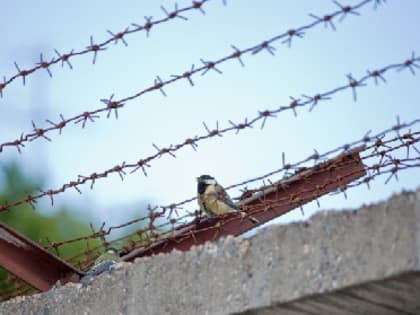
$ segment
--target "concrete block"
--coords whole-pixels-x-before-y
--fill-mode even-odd
[[[97,277],[89,287],[83,288],[78,284],[71,284],[43,293],[27,297],[18,297],[0,304],[0,314],[57,314],[64,315],[87,314],[263,314],[361,314],[393,314],[400,310],[407,313],[420,314],[420,189],[415,192],[405,192],[394,196],[386,202],[364,207],[359,210],[320,212],[305,222],[279,226],[271,226],[249,239],[228,237],[215,243],[208,243],[194,248],[187,252],[178,252],[139,259],[110,274],[104,274]]]

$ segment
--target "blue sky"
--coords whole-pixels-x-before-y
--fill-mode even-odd
[[[82,130],[78,124],[66,127],[60,137],[56,131],[49,134],[53,142],[40,140],[27,144],[20,156],[13,148],[6,148],[0,157],[0,164],[12,160],[21,162],[26,172],[46,175],[48,188],[57,188],[81,174],[86,175],[113,167],[123,161],[134,162],[155,152],[152,143],[164,147],[205,132],[202,124],[228,126],[228,121],[242,121],[246,117],[254,117],[258,111],[289,104],[289,96],[313,95],[344,84],[349,73],[359,78],[368,70],[403,61],[414,51],[420,52],[418,37],[420,4],[417,0],[390,1],[374,11],[372,3],[359,10],[361,16],[347,16],[342,23],[335,23],[337,31],[319,26],[306,32],[302,39],[294,38],[291,49],[277,41],[275,57],[266,52],[244,56],[245,68],[234,60],[220,66],[221,75],[212,70],[205,76],[195,75],[193,87],[184,79],[165,88],[166,98],[158,90],[131,101],[119,113],[119,119],[102,117]],[[313,13],[319,16],[335,11],[338,7],[330,1],[277,1],[273,0],[253,1],[228,0],[227,7],[219,0],[211,0],[204,7],[206,14],[191,12],[184,14],[189,20],[177,19],[152,28],[148,38],[144,31],[127,36],[128,48],[120,43],[98,54],[96,64],[92,66],[92,55],[78,56],[71,60],[73,68],[52,66],[52,80],[44,70],[27,77],[26,87],[17,81],[7,87],[0,102],[0,143],[16,139],[21,133],[31,131],[31,120],[46,128],[45,118],[58,122],[60,113],[67,117],[104,106],[99,100],[114,94],[116,99],[131,95],[152,85],[156,76],[166,79],[189,70],[192,64],[201,65],[200,59],[213,60],[230,54],[232,44],[242,49],[312,21],[308,14]],[[263,131],[256,128],[200,143],[196,153],[190,148],[179,151],[176,159],[166,156],[152,162],[148,178],[138,172],[127,176],[123,182],[115,175],[97,182],[91,191],[88,184],[82,187],[83,195],[71,190],[55,198],[57,205],[64,203],[82,208],[85,219],[98,222],[121,223],[129,217],[142,215],[133,210],[143,200],[159,206],[180,201],[195,195],[195,177],[204,173],[212,174],[225,186],[266,173],[281,166],[281,154],[285,151],[288,162],[296,162],[309,156],[315,147],[320,153],[361,137],[369,130],[378,132],[393,125],[398,114],[404,122],[420,117],[419,95],[419,76],[412,76],[409,71],[393,72],[386,76],[388,84],[370,85],[358,91],[358,102],[353,102],[350,90],[338,94],[309,113],[307,108],[299,109],[296,119],[291,112],[283,112],[275,119],[269,120]],[[144,24],[144,16],[165,17],[160,5],[172,10],[174,1],[128,1],[118,5],[115,1],[81,1],[61,2],[47,0],[42,2],[22,1],[7,2],[0,12],[2,24],[2,48],[0,52],[0,75],[8,77],[16,73],[14,61],[22,68],[32,67],[39,59],[40,52],[47,61],[54,56],[54,47],[63,53],[88,47],[90,34],[98,42],[110,38],[107,29],[117,33],[133,23]],[[418,187],[419,171],[415,169],[399,174],[399,181],[383,185],[386,177],[376,180],[369,191],[364,187],[349,190],[347,201],[342,195],[325,197],[320,200],[322,209],[355,207],[387,198],[394,192]],[[283,221],[301,219],[300,210],[284,216]],[[40,203],[40,211],[54,211],[47,200]],[[318,209],[315,204],[304,208],[307,217]],[[178,1],[179,8],[190,5],[191,1]],[[190,204],[187,210],[195,210],[195,204]],[[342,4],[355,4],[360,1],[350,1]]]

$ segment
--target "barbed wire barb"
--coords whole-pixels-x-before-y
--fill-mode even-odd
[[[54,49],[54,50],[58,57],[58,60],[61,60],[61,66],[63,67],[65,62],[69,67],[71,71],[73,68],[73,67],[69,60],[70,57],[73,56],[74,51],[73,49],[69,52],[71,53],[61,55],[57,49]]]
[[[179,18],[186,21],[188,20],[188,18],[179,14],[178,5],[176,2],[174,6],[174,11],[170,12],[167,11],[163,5],[161,5],[161,8],[162,10],[166,15],[169,19],[178,18]]]
[[[304,32],[300,31],[297,31],[293,29],[292,29],[287,32],[288,36],[285,40],[282,41],[283,44],[287,44],[290,49],[291,46],[293,36],[294,37],[302,38],[304,36]]]
[[[243,68],[245,65],[242,59],[241,60],[242,51],[235,46],[233,45],[231,45],[231,46],[234,51],[234,53],[230,56],[233,58],[237,58],[238,60],[238,61]]]
[[[347,74],[346,78],[347,77],[349,81],[349,85],[351,88],[353,97],[353,101],[356,102],[357,100],[357,96],[356,89],[357,87],[361,87],[366,86],[366,84],[358,81],[354,79],[352,75],[351,74]]]
[[[259,111],[260,118],[261,116],[263,119],[261,124],[260,129],[262,129],[266,126],[265,125],[267,118],[272,117],[272,118],[277,116],[276,115],[270,111],[269,110],[265,110],[263,111]]]
[[[322,94],[317,94],[313,96],[309,96],[304,94],[302,94],[302,98],[303,96],[306,100],[307,101],[303,103],[300,105],[307,103],[305,104],[310,104],[309,112],[310,112],[318,105],[320,101],[326,100],[330,100],[331,98],[332,97],[321,95]]]
[[[202,7],[202,6],[204,2],[205,1],[194,1],[192,2],[193,8],[198,9],[204,16],[205,14],[205,12],[203,8]]]
[[[166,154],[170,154],[172,157],[176,158],[175,154],[172,151],[171,153],[172,148],[172,144],[169,148],[164,148],[160,149],[158,146],[153,143],[152,142],[152,146],[158,151],[157,156],[158,154],[159,158],[163,155]]]
[[[276,48],[273,46],[267,41],[263,41],[262,43],[255,48],[254,48],[252,53],[253,55],[257,54],[263,50],[264,50],[268,51],[273,57],[275,54]]]
[[[54,128],[59,130],[59,135],[61,135],[62,131],[62,130],[66,125],[66,121],[63,116],[62,114],[59,115],[61,120],[59,123],[55,123],[47,119],[46,122],[52,125]]]
[[[193,63],[189,71],[184,72],[182,75],[172,75],[170,76],[176,79],[180,79],[183,78],[187,79],[191,86],[194,86],[194,83],[191,78],[191,75],[193,75],[195,66]]]
[[[22,80],[24,87],[26,83],[26,76],[29,75],[29,71],[25,70],[21,70],[16,62],[14,62],[15,68],[17,69],[18,75],[22,77]]]
[[[92,64],[95,64],[96,62],[97,55],[99,51],[107,50],[106,49],[106,48],[94,43],[93,37],[91,34],[90,39],[90,45],[85,48],[93,52],[93,55]]]
[[[150,167],[150,165],[146,163],[148,162],[142,159],[141,159],[136,163],[135,168],[129,173],[133,173],[135,172],[139,169],[142,169],[144,175],[147,177],[147,173],[145,167]]]
[[[222,74],[222,71],[221,71],[215,67],[216,65],[216,63],[211,61],[205,61],[202,59],[199,60],[203,63],[203,64],[205,68],[203,70],[201,74],[202,76],[206,74],[208,71],[212,69],[213,70],[220,74]]]
[[[117,101],[113,101],[114,94],[113,94],[107,99],[101,99],[100,101],[105,104],[107,105],[108,111],[107,115],[106,116],[108,119],[110,116],[112,111],[114,111],[115,115],[115,118],[118,119],[118,108],[123,107],[125,103],[121,103]]]
[[[408,68],[412,74],[413,75],[415,75],[415,69],[420,69],[420,66],[415,62],[419,62],[420,57],[415,58],[415,53],[413,50],[411,57],[412,58],[407,59],[397,70],[397,71],[401,71]]]
[[[340,8],[342,12],[340,18],[339,17],[339,22],[342,22],[344,19],[348,14],[352,14],[356,16],[358,16],[361,14],[356,11],[355,11],[354,7],[348,6],[349,5],[344,6],[337,1],[335,0],[333,0],[333,4],[334,3]]]
[[[374,78],[375,85],[377,85],[379,84],[379,80],[377,79],[379,79],[384,83],[386,83],[386,80],[379,71],[375,70],[374,69],[371,73],[371,71],[367,70],[367,72],[369,76]]]
[[[124,36],[128,33],[129,29],[129,27],[127,27],[124,31],[116,33],[116,34],[109,30],[107,30],[108,34],[109,34],[113,37],[115,45],[118,44],[119,39],[127,48],[128,44],[124,38]]]
[[[89,112],[84,112],[84,113],[78,116],[76,121],[73,123],[78,124],[81,122],[82,122],[82,129],[86,127],[85,126],[87,122],[88,121],[93,122],[91,123],[95,122],[95,119],[99,119],[101,117],[98,115],[94,115]]]
[[[317,15],[310,13],[309,16],[315,19],[316,19],[317,22],[323,22],[325,28],[328,28],[329,25],[333,31],[336,31],[336,28],[333,22],[332,23],[332,18],[334,18],[330,15],[324,15],[322,18],[317,16]]]
[[[40,57],[40,62],[36,64],[41,67],[45,69],[50,77],[51,78],[52,78],[52,74],[49,68],[49,67],[51,63],[52,62],[47,62],[43,60],[43,55],[41,52]]]
[[[31,137],[30,136],[29,141],[32,141],[37,138],[41,137],[47,140],[47,141],[51,141],[51,139],[45,135],[45,133],[44,129],[38,128],[37,128],[35,123],[33,122],[35,121],[31,121],[34,133],[33,137]]]
[[[159,89],[162,94],[162,95],[166,97],[167,96],[163,89],[164,83],[160,77],[158,75],[154,80],[154,85],[153,89]]]

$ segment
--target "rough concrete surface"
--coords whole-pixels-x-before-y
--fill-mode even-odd
[[[79,284],[71,284],[29,297],[18,297],[0,304],[0,314],[72,314],[284,314],[420,314],[420,189],[416,192],[397,195],[384,203],[365,207],[357,211],[321,212],[305,222],[267,228],[248,240],[230,237],[215,243],[207,243],[184,253],[178,252],[139,259],[110,274],[99,275],[88,288],[81,288]]]

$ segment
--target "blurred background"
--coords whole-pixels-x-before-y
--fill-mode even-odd
[[[266,51],[253,55],[243,56],[244,67],[235,59],[218,66],[222,74],[213,71],[193,77],[194,87],[186,79],[164,87],[166,97],[159,91],[148,93],[127,103],[118,113],[117,121],[113,113],[108,120],[105,114],[82,129],[80,124],[67,126],[59,136],[56,130],[47,135],[52,141],[41,139],[27,143],[20,154],[12,147],[6,147],[0,157],[0,200],[12,202],[31,192],[58,188],[77,177],[103,171],[125,161],[131,163],[157,152],[152,143],[163,148],[206,133],[202,121],[211,128],[230,126],[228,121],[241,122],[263,110],[289,104],[289,96],[314,95],[348,83],[347,73],[359,78],[371,70],[409,59],[413,51],[420,51],[418,37],[420,4],[417,0],[389,1],[374,10],[374,2],[358,10],[361,16],[347,15],[341,23],[334,23],[337,29],[321,26],[308,30],[302,39],[294,37],[291,47],[276,41],[274,57]],[[374,134],[395,124],[397,114],[404,123],[420,117],[420,80],[407,69],[386,75],[386,82],[357,89],[357,102],[353,101],[351,90],[336,94],[331,100],[321,103],[310,113],[307,107],[297,109],[297,118],[289,110],[268,121],[263,129],[254,128],[200,142],[196,152],[191,147],[178,151],[176,160],[168,154],[152,162],[146,178],[140,170],[125,177],[123,181],[115,174],[96,181],[92,190],[89,183],[80,187],[83,194],[71,189],[56,196],[53,206],[48,198],[38,201],[35,212],[27,205],[2,214],[0,218],[35,239],[59,240],[87,234],[104,222],[108,226],[122,223],[145,214],[147,206],[167,205],[196,195],[196,176],[210,173],[223,185],[228,186],[281,167],[283,151],[288,163],[297,162],[312,154],[314,149],[321,153],[361,138],[369,129]],[[232,54],[231,44],[241,49],[259,44],[264,40],[313,21],[309,12],[321,17],[340,8],[333,2],[304,0],[288,1],[265,0],[259,1],[228,0],[226,7],[221,0],[213,0],[203,5],[204,15],[198,9],[183,14],[189,21],[178,18],[152,27],[148,37],[144,31],[124,36],[127,47],[120,41],[99,52],[93,65],[93,53],[71,58],[72,71],[65,63],[51,66],[52,79],[44,69],[29,75],[24,86],[19,78],[4,89],[0,104],[0,143],[11,141],[32,130],[31,120],[39,127],[48,127],[47,119],[58,123],[60,113],[66,118],[105,106],[99,101],[115,93],[114,100],[127,97],[153,85],[156,75],[165,80],[203,64],[200,60],[214,60]],[[107,30],[117,33],[134,23],[143,25],[147,16],[155,20],[166,16],[160,5],[170,12],[174,9],[174,1],[127,1],[120,3],[99,0],[62,2],[46,0],[41,2],[13,1],[3,5],[0,14],[2,25],[2,48],[0,52],[0,77],[9,77],[17,73],[14,62],[22,69],[31,68],[40,61],[40,52],[47,61],[55,57],[54,48],[62,54],[81,50],[90,45],[89,36],[97,43],[111,38]],[[371,191],[363,185],[349,190],[347,199],[341,194],[320,198],[320,209],[347,209],[386,199],[394,192],[418,187],[420,174],[417,169],[399,173],[399,179],[384,184],[386,178],[380,178],[371,183]],[[304,206],[304,216],[299,210],[291,212],[274,221],[282,223],[305,219],[319,210],[315,202]],[[191,1],[177,1],[179,8],[191,5]],[[185,210],[193,212],[198,206],[191,202]],[[239,190],[231,190],[231,196],[240,195]],[[129,230],[120,230],[115,237]],[[352,6],[360,1],[348,1]]]

